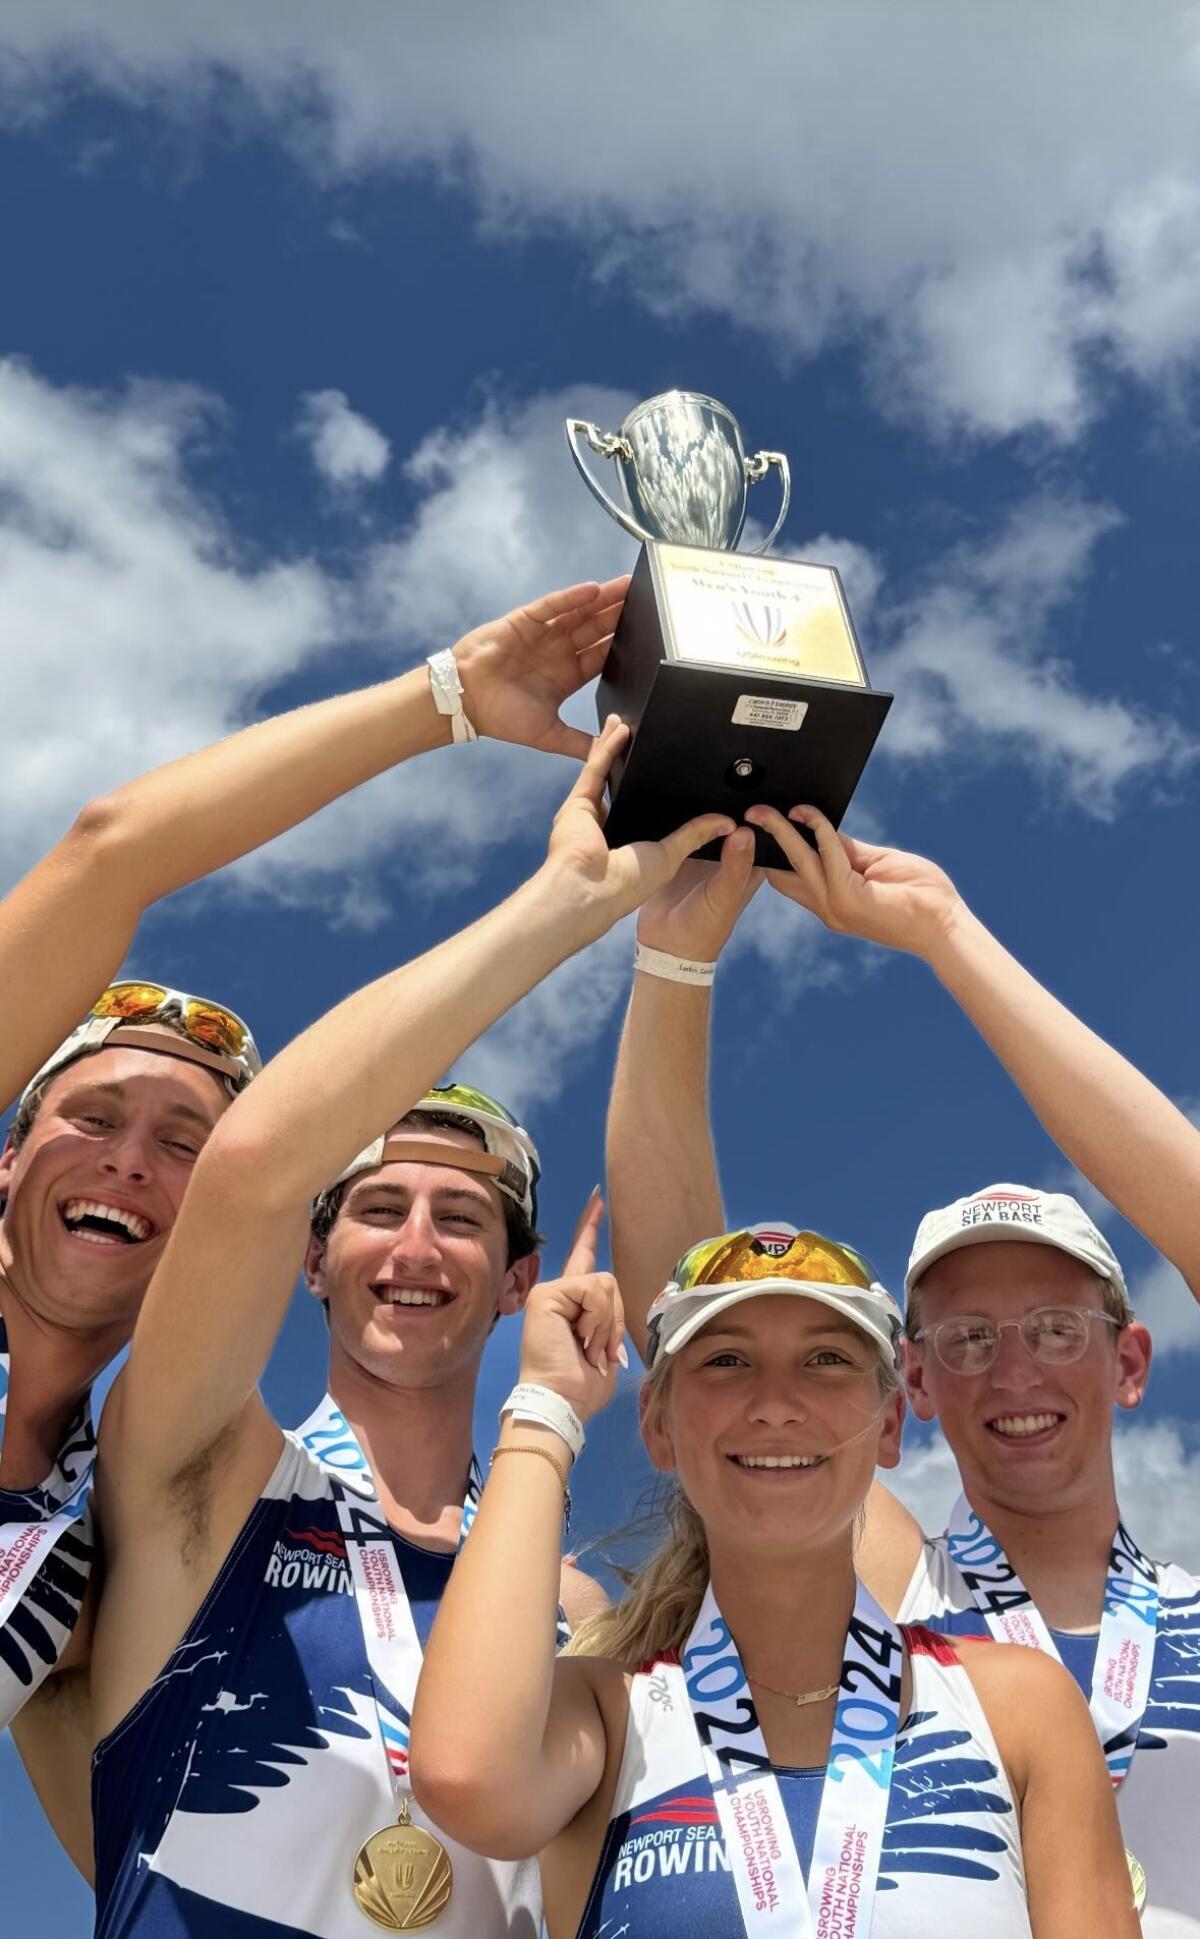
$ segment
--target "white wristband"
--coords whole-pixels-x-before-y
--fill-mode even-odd
[[[636,970],[667,980],[702,987],[710,986],[714,982],[716,962],[699,962],[674,956],[651,948],[639,942],[635,946],[634,966]]]
[[[451,718],[452,738],[455,743],[476,742],[480,736],[463,711],[462,702],[462,685],[452,650],[444,649],[428,657],[432,695],[437,712]]]
[[[509,1413],[516,1419],[536,1422],[551,1429],[565,1442],[574,1458],[578,1457],[584,1445],[583,1425],[571,1406],[563,1397],[547,1387],[530,1383],[519,1383],[512,1391],[500,1410],[501,1422]]]

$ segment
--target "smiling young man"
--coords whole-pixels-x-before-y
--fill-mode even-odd
[[[609,851],[601,829],[603,782],[626,730],[610,722],[556,820],[546,861],[527,885],[461,935],[349,998],[284,1050],[230,1110],[204,1149],[102,1421],[98,1492],[108,1567],[93,1656],[98,1933],[105,1939],[362,1939],[365,1915],[396,1931],[379,1890],[406,1891],[395,1847],[417,1844],[453,1890],[437,1921],[438,1939],[536,1939],[540,1916],[532,1868],[441,1849],[434,1827],[409,1825],[407,1729],[426,1632],[471,1520],[481,1480],[471,1445],[479,1360],[496,1319],[519,1309],[536,1276],[536,1156],[527,1135],[495,1101],[456,1085],[430,1094],[430,1082],[556,965],[603,933],[672,873],[684,856],[730,824],[710,815],[661,842]],[[256,1391],[303,1261],[313,1291],[327,1303],[330,1334],[329,1392],[295,1433],[277,1427]],[[578,1576],[565,1569],[561,1587],[569,1615],[581,1613]]]
[[[1107,1242],[1074,1199],[1019,1185],[993,1185],[928,1215],[917,1233],[909,1274],[907,1389],[915,1413],[940,1425],[958,1463],[964,1491],[946,1534],[928,1542],[909,1512],[880,1486],[874,1490],[860,1553],[860,1571],[889,1613],[955,1632],[1001,1636],[1060,1655],[1088,1699],[1114,1782],[1127,1845],[1145,1876],[1144,1932],[1153,1939],[1196,1939],[1200,1932],[1200,1845],[1190,1833],[1194,1799],[1200,1790],[1200,1581],[1180,1566],[1147,1560],[1121,1519],[1111,1455],[1114,1408],[1136,1408],[1144,1392],[1152,1352],[1148,1331],[1133,1320],[1122,1272]],[[792,865],[769,876],[770,886],[811,910],[832,929],[916,954],[927,962],[991,1046],[1065,1155],[1170,1260],[1200,1297],[1200,1133],[1151,1083],[1054,999],[980,924],[942,871],[921,858],[840,838],[815,810],[796,810],[817,846],[771,809],[752,809],[747,818],[770,830]],[[657,1284],[689,1232],[724,1223],[707,1110],[707,1043],[713,969],[756,882],[748,832],[728,839],[719,869],[696,864],[645,906],[639,918],[639,966],[614,1080],[608,1164],[615,1266],[635,1339]]]
[[[590,740],[558,718],[559,704],[599,670],[625,584],[615,581],[556,592],[473,631],[430,662],[376,688],[332,699],[261,724],[140,778],[86,808],[73,828],[0,906],[0,1099],[25,1090],[0,1163],[0,1727],[8,1722],[57,1832],[81,1869],[91,1870],[85,1666],[91,1615],[90,1480],[96,1445],[87,1405],[92,1381],[125,1344],[201,1147],[257,1060],[244,1024],[222,1006],[143,981],[104,986],[118,970],[145,908],[297,824],[343,793],[417,753],[483,735],[580,757]],[[96,1005],[84,1024],[61,1042],[90,1002]]]

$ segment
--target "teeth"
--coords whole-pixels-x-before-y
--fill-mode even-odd
[[[419,1306],[438,1306],[445,1303],[447,1295],[437,1290],[410,1289],[404,1288],[383,1293],[383,1302],[388,1305]]]
[[[150,1236],[153,1228],[149,1221],[131,1211],[111,1206],[103,1202],[75,1199],[64,1205],[62,1216],[70,1228],[86,1218],[103,1221],[109,1225],[116,1225],[127,1231],[134,1242],[142,1242]],[[77,1235],[103,1241],[103,1235],[92,1232]]]
[[[1014,1438],[1032,1435],[1045,1430],[1057,1424],[1061,1417],[1056,1413],[1042,1413],[1033,1415],[1000,1417],[991,1421],[988,1426],[1005,1436]]]
[[[806,1468],[818,1465],[823,1457],[815,1456],[759,1456],[739,1455],[733,1457],[739,1466],[754,1469],[789,1469]]]

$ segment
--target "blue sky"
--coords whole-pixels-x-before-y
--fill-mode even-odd
[[[1200,1106],[1195,1010],[1197,352],[1200,340],[1200,195],[1195,136],[1200,40],[1183,4],[1147,9],[1133,42],[1122,6],[1089,7],[1086,37],[1062,33],[1073,9],[1010,8],[990,19],[930,4],[725,8],[606,1],[577,20],[539,4],[438,14],[383,6],[212,2],[201,21],[111,0],[98,36],[77,0],[0,7],[5,288],[0,373],[0,638],[6,736],[0,775],[0,885],[17,878],[95,790],[280,706],[379,678],[546,586],[622,569],[634,551],[575,481],[559,430],[568,411],[616,424],[633,401],[678,383],[725,399],[756,446],[788,450],[796,489],[779,551],[841,566],[873,680],[898,697],[847,826],[939,859],[986,921],[1033,970],[1190,1109]],[[998,1178],[1060,1184],[1066,1169],[984,1048],[922,967],[830,938],[764,892],[721,969],[716,1016],[714,1107],[731,1220],[781,1216],[853,1239],[898,1286],[912,1228],[925,1207]],[[566,765],[480,748],[418,762],[145,921],[133,965],[234,1002],[271,1052],[341,994],[464,923],[532,868]],[[463,1065],[518,1106],[544,1150],[551,1261],[601,1166],[602,1111],[632,944],[624,933],[569,967]],[[1109,1224],[1161,1346],[1148,1405],[1121,1445],[1126,1494],[1142,1542],[1200,1564],[1194,1400],[1200,1315],[1136,1236]],[[45,1939],[85,1929],[86,1898],[57,1863],[6,1744],[0,1746],[0,1845],[28,1853]],[[627,1395],[580,1474],[584,1526],[618,1523],[643,1485]],[[324,1332],[306,1302],[291,1315],[266,1384],[282,1419],[295,1420],[320,1390]],[[938,1452],[911,1444],[910,1487],[932,1515],[951,1490]],[[495,1340],[480,1411],[490,1415],[512,1372],[515,1335]]]

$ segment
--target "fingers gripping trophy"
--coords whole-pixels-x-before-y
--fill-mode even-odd
[[[815,803],[837,826],[844,814],[891,704],[891,696],[871,690],[839,574],[833,565],[763,558],[785,522],[791,494],[789,459],[777,450],[747,455],[737,421],[724,405],[700,393],[674,390],[639,404],[613,434],[584,419],[567,419],[567,440],[576,466],[598,502],[643,547],[597,694],[601,721],[615,711],[631,728],[631,741],[610,777],[609,843],[660,837],[700,808],[718,808],[740,821],[747,806],[764,801],[785,813],[798,802]],[[776,470],[782,498],[774,524],[757,553],[738,552],[751,489]],[[584,443],[596,456],[616,463],[626,506],[610,497],[584,454]],[[769,832],[756,830],[757,861],[778,865],[780,857]]]

